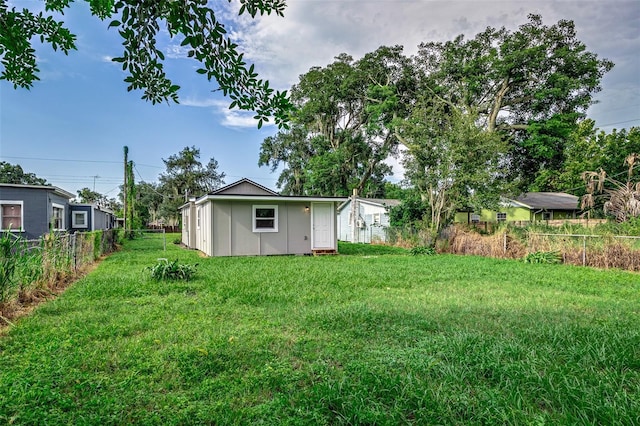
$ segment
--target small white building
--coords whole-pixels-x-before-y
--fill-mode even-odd
[[[389,208],[399,205],[401,201],[393,199],[389,199],[355,198],[355,209],[353,205],[354,196],[352,197],[338,207],[338,239],[344,241],[362,243],[381,242],[385,242],[387,237],[386,229],[389,227]]]
[[[187,247],[199,250],[209,256],[230,256],[329,253],[337,253],[336,206],[345,199],[337,198],[284,196],[247,179],[243,179],[199,198],[191,200],[181,207],[182,221],[182,241]]]

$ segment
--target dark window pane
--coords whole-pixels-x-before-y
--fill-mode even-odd
[[[256,228],[259,229],[266,229],[264,228],[273,229],[275,226],[275,220],[273,219],[256,219]]]
[[[274,218],[275,216],[275,209],[271,208],[256,208],[256,218]]]

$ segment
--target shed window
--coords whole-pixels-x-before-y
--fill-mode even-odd
[[[479,223],[480,221],[480,215],[476,214],[471,214],[471,223]]]
[[[550,212],[543,212],[542,215],[542,219],[545,220],[551,220],[552,218],[552,213]]]
[[[1,231],[21,231],[23,223],[23,208],[22,201],[0,201],[0,211]]]
[[[278,232],[278,206],[272,205],[253,205],[253,232]]]
[[[199,206],[197,207],[196,216],[196,228],[199,229],[200,229],[201,225],[201,207]]]
[[[64,211],[64,206],[56,204],[52,204],[53,211],[51,223],[52,223],[53,230],[65,230]]]
[[[88,215],[86,211],[76,211],[72,213],[72,227],[75,228],[87,228],[88,226],[88,220],[87,222]]]
[[[503,212],[498,212],[496,216],[497,221],[506,221],[507,217],[507,214]]]

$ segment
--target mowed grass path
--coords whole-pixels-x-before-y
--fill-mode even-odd
[[[298,424],[590,424],[625,425],[640,424],[640,274],[557,265],[531,265],[513,261],[445,255],[411,256],[402,251],[344,245],[342,256],[205,258],[172,245],[162,253],[156,240],[127,241],[124,250],[110,256],[94,271],[55,300],[41,306],[0,339],[0,424]],[[160,257],[200,264],[196,279],[190,282],[153,282],[144,270]]]

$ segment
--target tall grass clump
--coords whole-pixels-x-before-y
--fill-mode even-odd
[[[15,250],[19,242],[18,240],[11,237],[9,233],[5,233],[0,240],[0,305],[4,304],[10,297],[14,289],[14,278],[17,262],[17,258],[15,254]]]

